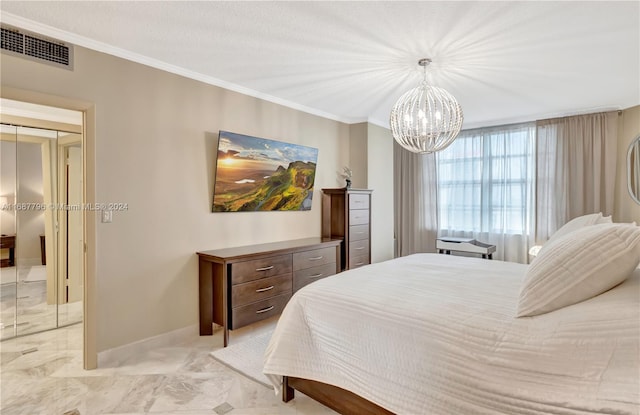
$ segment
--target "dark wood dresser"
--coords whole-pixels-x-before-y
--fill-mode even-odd
[[[299,289],[317,280],[334,274],[340,271],[340,240],[321,238],[308,238],[295,240],[198,252],[199,260],[199,301],[200,335],[212,335],[214,322],[224,328],[224,347],[228,344],[230,331],[281,313],[291,296]]]
[[[353,269],[370,263],[371,245],[370,241],[371,221],[371,196],[372,190],[366,189],[336,188],[324,188],[322,198],[322,236],[327,238],[340,239],[344,241],[341,248],[342,260],[341,269]]]
[[[0,240],[0,249],[9,249],[9,255],[8,259],[4,259],[0,260],[0,267],[8,267],[15,266],[15,253],[16,239],[16,235],[6,235],[2,234]]]

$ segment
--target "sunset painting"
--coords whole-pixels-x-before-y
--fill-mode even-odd
[[[311,210],[318,150],[314,148],[228,132],[220,130],[218,147],[213,206],[213,212],[257,211],[266,211],[281,210],[288,211]]]

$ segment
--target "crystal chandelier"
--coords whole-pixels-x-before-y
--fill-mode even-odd
[[[419,86],[408,91],[400,97],[393,107],[390,116],[390,124],[393,137],[403,148],[416,153],[430,153],[442,150],[453,142],[461,129],[463,118],[462,110],[456,99],[448,92],[441,88],[429,86],[426,79],[426,67],[431,63],[431,59],[426,58],[419,60],[418,64],[424,68],[424,78]]]

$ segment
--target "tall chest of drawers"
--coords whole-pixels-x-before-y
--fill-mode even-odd
[[[322,199],[322,236],[326,238],[342,239],[341,250],[341,269],[352,269],[370,263],[371,244],[370,240],[371,222],[371,196],[372,190],[366,189],[334,188],[324,188]]]
[[[296,240],[199,252],[199,295],[200,335],[209,335],[213,333],[213,323],[221,325],[224,330],[224,347],[228,344],[230,330],[236,329],[281,313],[288,301],[295,292],[306,285],[340,271],[340,240],[316,238]]]

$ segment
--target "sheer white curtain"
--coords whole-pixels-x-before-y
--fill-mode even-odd
[[[608,112],[537,121],[537,197],[536,240],[541,243],[545,241],[566,222],[580,215],[601,212],[605,215],[610,215],[613,211],[617,155],[617,112]]]
[[[534,244],[535,150],[535,123],[463,131],[451,146],[437,154],[438,236],[468,237],[496,245],[495,258],[515,262],[528,263],[528,249]]]
[[[403,256],[419,252],[435,252],[435,244],[437,232],[437,201],[436,167],[434,154],[426,155],[421,155],[409,152],[394,142],[394,229],[396,240],[396,256]]]

